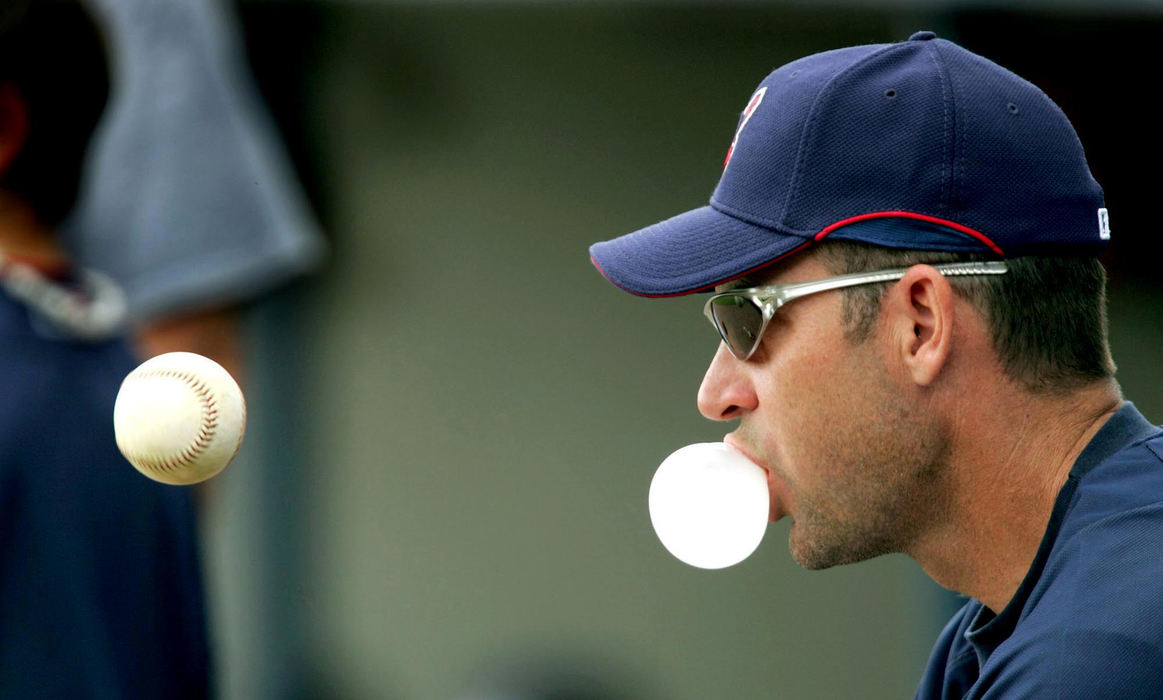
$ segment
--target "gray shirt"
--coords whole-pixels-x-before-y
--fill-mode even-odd
[[[244,301],[318,266],[327,248],[245,65],[233,18],[217,0],[88,0],[93,12],[109,31],[113,85],[110,103],[91,150],[81,199],[65,230],[66,242],[79,264],[109,273],[126,290],[131,316],[138,319]]]

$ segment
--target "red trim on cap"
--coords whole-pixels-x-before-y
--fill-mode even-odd
[[[619,288],[637,296],[651,298],[664,298],[682,296],[711,290],[721,284],[746,276],[799,252],[814,242],[818,242],[842,227],[865,220],[883,218],[903,218],[919,220],[947,227],[970,236],[984,244],[998,255],[1004,255],[1003,249],[979,231],[955,222],[919,213],[904,211],[884,211],[864,214],[839,221],[828,226],[815,235],[813,239],[777,257],[737,274],[691,290],[672,293],[658,294],[644,293],[632,290],[615,281],[601,266],[592,255],[591,262],[606,279]]]
[[[767,267],[798,252],[811,245],[812,241],[807,241],[801,245],[773,259],[734,275],[695,289],[673,293],[657,294],[642,293],[630,289],[620,284],[610,277],[591,254],[591,262],[606,279],[622,290],[640,297],[653,298],[666,298],[682,296],[698,293],[714,289],[718,285],[740,278]]]
[[[839,221],[828,226],[815,235],[814,240],[819,241],[838,229],[851,224],[866,220],[880,218],[906,218],[924,221],[948,227],[977,239],[986,245],[999,255],[1004,255],[1003,250],[985,235],[974,229],[945,219],[917,213],[904,211],[885,211],[864,214]]]

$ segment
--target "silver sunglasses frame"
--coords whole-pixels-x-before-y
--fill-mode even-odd
[[[744,361],[750,358],[758,347],[769,324],[778,309],[788,302],[801,297],[826,291],[862,285],[895,281],[904,277],[910,267],[888,270],[848,274],[819,280],[781,285],[770,285],[731,290],[711,296],[704,305],[704,314],[714,327],[733,356]],[[761,310],[763,320],[754,341],[745,356],[740,356],[730,345],[715,319],[712,309],[716,301],[730,297],[744,297]],[[935,264],[931,266],[943,275],[955,277],[960,276],[999,275],[1007,271],[1007,264],[1002,261],[974,262]]]

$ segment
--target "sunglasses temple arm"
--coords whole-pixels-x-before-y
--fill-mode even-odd
[[[777,307],[796,298],[824,291],[862,285],[895,281],[903,278],[909,268],[897,269],[866,273],[853,273],[817,281],[790,284],[782,287],[778,295]],[[994,275],[1006,273],[1007,268],[1003,261],[937,264],[932,266],[944,275],[953,276]]]
[[[904,276],[906,270],[891,270],[872,273],[856,273],[830,278],[823,280],[789,284],[782,287],[777,295],[778,299],[777,306],[800,297],[831,290],[861,285],[892,281],[897,280]]]

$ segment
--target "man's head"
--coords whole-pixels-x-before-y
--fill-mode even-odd
[[[991,410],[999,396],[1060,397],[1098,382],[1110,382],[1114,370],[1106,344],[1104,274],[1095,257],[1111,235],[1101,190],[1091,175],[1080,144],[1066,117],[1040,90],[1007,70],[924,31],[904,43],[841,49],[800,59],[774,71],[753,94],[736,128],[722,175],[709,205],[591,248],[592,261],[612,283],[637,295],[656,296],[813,281],[854,273],[896,271],[882,281],[799,298],[773,312],[780,290],[766,289],[722,298],[726,311],[746,297],[756,308],[721,313],[707,305],[722,335],[742,317],[771,319],[752,356],[721,344],[699,391],[699,408],[711,419],[741,421],[728,440],[769,470],[774,518],[793,514],[792,552],[803,565],[818,568],[910,549],[940,522],[955,492],[949,467],[966,412]],[[934,264],[991,261],[990,272],[944,276]]]
[[[45,223],[56,224],[72,209],[77,195],[85,151],[105,106],[109,86],[103,43],[96,26],[77,0],[5,0],[0,11],[0,190],[30,205]]]

